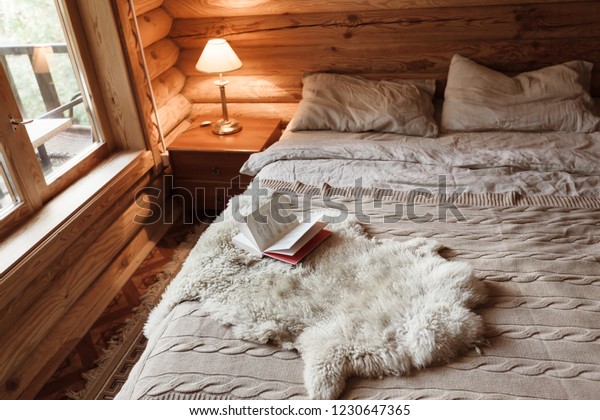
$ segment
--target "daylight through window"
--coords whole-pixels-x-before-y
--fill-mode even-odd
[[[0,13],[0,59],[23,119],[27,122],[24,126],[35,153],[36,158],[47,182],[51,182],[59,175],[73,166],[97,147],[100,142],[84,77],[79,65],[76,50],[71,47],[74,43],[64,19],[53,0],[21,0],[17,2],[1,0]]]

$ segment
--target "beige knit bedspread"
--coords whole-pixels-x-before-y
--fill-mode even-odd
[[[410,376],[350,379],[342,398],[353,399],[463,399],[541,398],[546,399],[600,399],[600,202],[590,199],[540,197],[529,199],[512,195],[490,194],[471,194],[460,198],[458,208],[466,220],[460,222],[449,212],[445,213],[446,221],[440,220],[435,197],[422,200],[415,209],[416,215],[433,214],[433,220],[426,223],[416,223],[404,217],[391,223],[383,223],[383,216],[397,211],[399,207],[374,209],[372,201],[364,197],[364,212],[373,218],[367,225],[370,234],[392,236],[399,240],[415,237],[434,238],[449,248],[442,253],[447,258],[469,262],[487,287],[490,301],[478,310],[486,322],[489,346],[481,348],[482,355],[474,351],[449,364],[415,371]],[[236,340],[228,328],[217,324],[202,313],[197,302],[184,302],[175,308],[150,340],[146,350],[118,397],[125,399],[222,399],[290,399],[305,398],[302,361],[298,354],[272,346]],[[407,197],[392,197],[397,205]],[[341,201],[349,205],[353,199],[342,197]],[[319,258],[317,252],[308,258]]]

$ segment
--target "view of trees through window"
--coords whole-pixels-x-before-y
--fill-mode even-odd
[[[93,116],[85,82],[81,77],[76,52],[67,45],[74,35],[64,28],[61,14],[62,0],[0,0],[0,62],[4,67],[7,80],[23,119],[28,121],[24,127],[47,182],[51,182],[97,148],[101,141],[92,121]]]
[[[54,0],[0,0],[0,51],[5,52],[0,58],[7,67],[15,87],[19,94],[21,109],[24,118],[35,118],[47,112],[48,108],[37,82],[32,61],[42,55],[43,64],[49,72],[60,104],[66,104],[79,94],[80,90],[75,78],[69,56],[65,47],[53,48],[66,53],[53,52],[51,45],[65,46],[66,44]],[[73,108],[73,119],[75,124],[89,125],[86,109],[81,105]],[[11,51],[7,47],[25,47],[32,46],[37,48],[38,56],[34,57],[27,54],[10,54],[10,52],[23,52],[25,49]]]

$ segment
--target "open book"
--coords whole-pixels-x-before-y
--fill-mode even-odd
[[[320,219],[304,222],[300,222],[296,216],[291,212],[286,204],[273,200],[264,204],[245,218],[245,222],[239,223],[240,233],[232,239],[234,245],[252,254],[260,256],[264,255],[293,264],[297,263],[314,249],[332,233],[323,228],[328,224]]]

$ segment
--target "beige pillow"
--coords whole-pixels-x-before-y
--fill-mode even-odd
[[[433,118],[434,109],[432,99],[435,88],[435,80],[419,82],[420,87],[407,81],[389,80],[374,81],[354,76],[325,73],[318,73],[303,76],[303,97],[290,124],[291,131],[308,130],[332,130],[346,132],[359,132],[372,131],[389,132],[414,136],[437,137],[438,127]]]
[[[592,64],[584,61],[573,61],[510,77],[485,67],[459,55],[454,55],[450,66],[441,120],[442,131],[484,131],[488,130],[593,132],[600,128],[600,119],[594,115],[594,103],[589,93]]]

